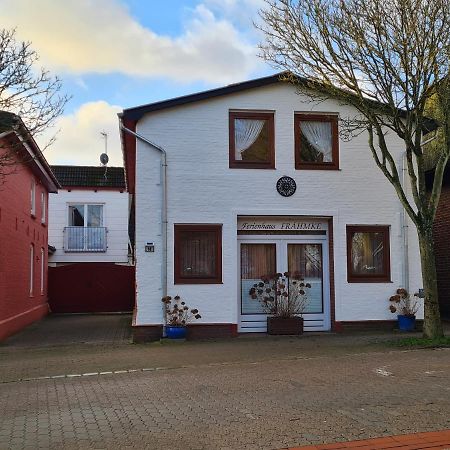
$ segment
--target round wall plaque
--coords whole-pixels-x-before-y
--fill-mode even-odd
[[[288,176],[283,176],[277,181],[276,186],[278,193],[283,196],[286,197],[292,196],[295,193],[296,189],[296,183],[294,179]]]

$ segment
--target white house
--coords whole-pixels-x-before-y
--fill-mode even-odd
[[[387,325],[395,318],[388,310],[388,299],[400,286],[415,291],[421,287],[420,259],[415,229],[408,223],[395,192],[373,161],[366,132],[347,141],[340,138],[340,119],[356,116],[357,111],[332,99],[318,102],[275,75],[213,90],[124,110],[120,116],[124,156],[129,189],[134,196],[133,208],[136,220],[136,300],[134,332],[136,341],[159,338],[163,323],[162,296],[180,294],[190,306],[200,309],[202,319],[192,327],[193,334],[201,336],[220,336],[266,330],[266,318],[259,305],[249,298],[249,288],[265,273],[299,271],[312,285],[305,320],[305,330],[324,331],[352,326]],[[392,134],[388,139],[400,171],[404,150],[401,141]]]
[[[55,249],[49,259],[49,288],[50,306],[54,312],[90,312],[131,310],[134,303],[134,269],[130,263],[130,251],[128,230],[129,210],[129,198],[125,183],[124,169],[120,167],[62,166],[51,166],[62,187],[56,195],[51,195],[49,201],[49,244]]]

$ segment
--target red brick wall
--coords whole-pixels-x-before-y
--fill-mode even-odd
[[[41,224],[41,191],[45,194],[46,205],[48,205],[48,194],[46,189],[32,173],[27,166],[21,165],[16,167],[14,172],[6,176],[0,183],[0,341],[36,320],[40,319],[48,312],[47,293],[47,249],[48,235],[46,225]],[[35,217],[31,217],[31,183],[34,178],[36,182],[36,208]],[[30,245],[34,244],[33,279],[34,291],[30,297]],[[41,248],[44,249],[44,289],[41,294]]]
[[[435,221],[434,228],[435,252],[438,277],[439,298],[441,309],[441,313],[443,317],[450,318],[450,183],[446,183],[443,187],[439,205]]]

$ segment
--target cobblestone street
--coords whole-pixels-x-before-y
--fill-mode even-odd
[[[369,338],[329,336],[322,337],[306,336],[300,339],[272,339],[257,338],[170,345],[150,345],[136,346],[125,343],[109,349],[104,345],[56,347],[38,350],[42,367],[23,349],[0,347],[0,402],[2,409],[0,420],[0,449],[44,448],[61,449],[101,449],[124,448],[177,449],[274,449],[334,441],[359,439],[450,428],[450,349],[401,351],[380,344],[368,345]],[[30,373],[31,381],[18,381],[12,368],[22,359],[21,377]],[[59,372],[52,358],[60,359]],[[120,357],[128,351],[131,356],[125,360]],[[44,376],[55,376],[50,379],[32,379]],[[331,351],[325,351],[328,342]],[[102,352],[103,358],[96,358]]]

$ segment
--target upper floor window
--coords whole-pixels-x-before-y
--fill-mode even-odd
[[[222,225],[201,225],[193,224],[191,225],[175,225],[174,248],[175,265],[174,270],[174,278],[176,284],[217,284],[222,282]]]
[[[238,168],[275,169],[274,129],[274,112],[261,112],[251,111],[239,112],[230,111],[229,116],[229,168]]]
[[[72,204],[68,206],[69,212],[69,226],[64,229],[64,250],[67,252],[107,252],[107,230],[104,226],[103,213],[103,205],[95,204]]]
[[[69,226],[94,227],[99,227],[103,226],[103,205],[87,204],[74,204],[69,206]]]
[[[46,223],[46,195],[44,191],[42,191],[41,194],[41,223],[44,224]]]
[[[334,115],[310,114],[303,114],[297,113],[294,118],[295,136],[295,169],[328,169],[335,170],[339,169],[339,149],[338,126],[338,117]]]
[[[31,215],[35,216],[36,212],[36,183],[34,179],[31,182]]]
[[[347,226],[347,272],[348,282],[363,282],[390,282],[390,260],[389,227],[383,226],[353,225],[355,226]]]

